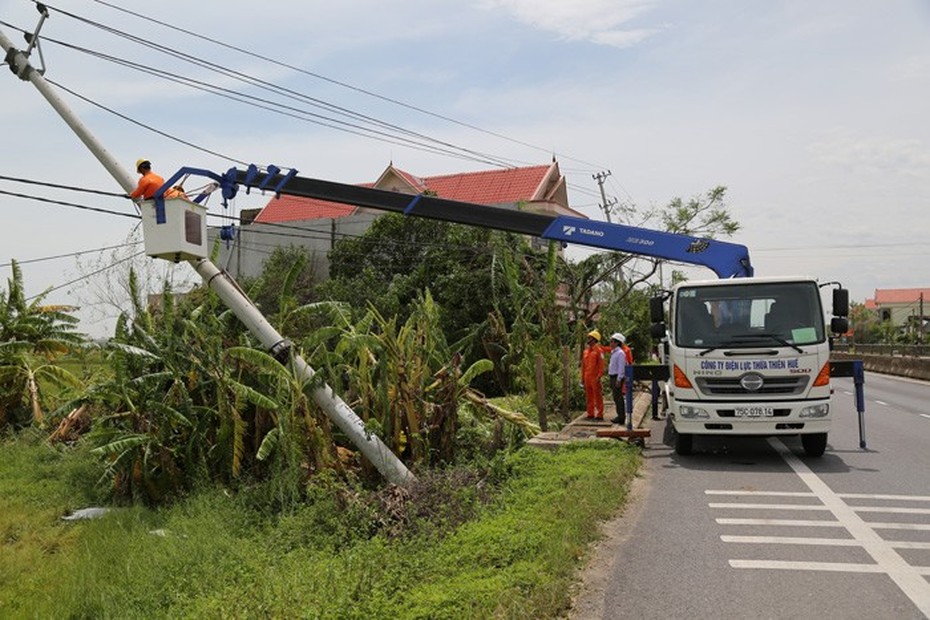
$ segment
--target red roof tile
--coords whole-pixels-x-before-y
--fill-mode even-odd
[[[919,303],[922,293],[925,304],[930,308],[930,288],[910,288],[908,289],[875,289],[874,301],[878,305],[898,303]]]
[[[507,204],[538,199],[537,193],[550,168],[550,164],[530,167],[494,170],[419,178],[405,171],[390,167],[418,190],[430,190],[440,197],[458,201],[489,205]],[[280,199],[272,198],[256,218],[254,222],[262,223],[335,218],[351,215],[357,212],[357,207],[322,200],[282,195]],[[371,187],[371,183],[361,185]]]
[[[549,165],[531,167],[506,169],[428,177],[423,180],[427,188],[435,192],[438,196],[452,200],[490,205],[528,201],[534,198],[549,169]]]
[[[356,206],[294,196],[283,195],[279,198],[272,198],[269,202],[261,211],[254,221],[258,223],[281,222],[304,220],[338,218],[354,214],[358,210]]]

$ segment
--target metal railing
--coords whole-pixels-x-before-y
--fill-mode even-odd
[[[838,343],[834,343],[833,350],[847,353],[865,355],[898,356],[903,357],[930,357],[930,345],[874,344]]]

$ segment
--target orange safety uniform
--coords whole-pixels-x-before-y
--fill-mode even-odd
[[[149,170],[141,177],[135,190],[129,195],[133,199],[151,199],[155,193],[165,182],[164,178]]]
[[[587,417],[602,418],[604,409],[602,385],[601,380],[604,374],[605,368],[604,354],[609,348],[596,343],[586,346],[583,352],[582,359],[582,379],[585,392]]]

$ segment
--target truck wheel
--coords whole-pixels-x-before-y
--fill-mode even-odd
[[[693,434],[688,434],[676,433],[675,446],[675,450],[676,454],[684,456],[690,455],[692,453],[693,441]]]
[[[802,444],[806,455],[810,457],[818,457],[822,456],[825,450],[827,442],[827,433],[814,433],[812,434],[804,434],[801,436]]]

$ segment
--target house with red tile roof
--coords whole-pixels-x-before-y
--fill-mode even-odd
[[[298,245],[304,247],[311,257],[315,276],[320,279],[328,278],[328,254],[340,238],[361,236],[376,218],[388,212],[315,199],[282,195],[271,199],[257,214],[244,212],[239,237],[234,246],[222,247],[219,259],[234,276],[260,276],[263,261],[277,245]],[[391,164],[372,182],[360,186],[415,195],[427,192],[447,199],[508,209],[518,209],[553,215],[587,216],[570,208],[565,177],[561,173],[557,161],[542,165],[420,177]]]
[[[866,308],[873,309],[881,321],[891,321],[894,326],[899,327],[914,326],[919,329],[921,325],[925,325],[930,317],[930,288],[908,288],[904,289],[875,289],[874,297],[865,301]]]
[[[414,195],[428,192],[442,198],[458,201],[507,208],[519,208],[546,214],[587,217],[569,207],[566,182],[556,161],[546,165],[451,174],[426,177],[419,177],[389,164],[376,181],[361,186]],[[314,199],[289,196],[283,196],[270,200],[254,220],[258,223],[275,223],[340,218],[366,212],[380,212],[355,206]]]

